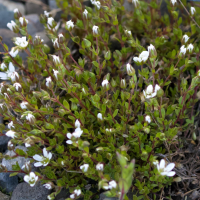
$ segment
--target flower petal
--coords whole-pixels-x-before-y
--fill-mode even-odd
[[[43,148],[43,153],[44,157],[48,157],[48,153],[46,149],[47,148]]]
[[[70,140],[67,140],[66,142],[67,144],[71,144],[74,143]]]
[[[14,72],[15,70],[15,68],[12,62],[10,62],[9,65],[9,70],[10,72]]]
[[[41,162],[36,162],[38,163],[34,163],[35,168],[36,167],[39,167],[43,165]]]
[[[3,80],[7,80],[8,78],[8,74],[3,72],[0,72],[0,78]]]
[[[70,140],[72,136],[72,134],[71,133],[67,133],[67,136]]]
[[[167,176],[171,177],[175,175],[177,173],[174,171],[170,171],[172,172],[168,172],[167,175]]]
[[[30,178],[29,175],[25,175],[24,177],[24,181],[27,182],[29,182]]]
[[[170,172],[175,166],[175,164],[173,163],[171,163],[167,165],[165,169],[166,172]]]
[[[33,156],[33,160],[34,159],[38,161],[42,161],[43,159],[43,157],[37,154]]]
[[[165,168],[165,160],[163,158],[160,162],[160,169],[161,169]]]

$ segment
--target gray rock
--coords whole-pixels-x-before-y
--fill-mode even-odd
[[[25,15],[25,17],[29,22],[27,26],[28,33],[33,36],[36,32],[39,32],[44,30],[44,26],[40,23],[40,18],[38,14],[28,14],[30,15]]]
[[[19,184],[18,184],[14,191],[13,192],[11,198],[11,200],[46,200],[48,195],[51,193],[51,190],[46,189],[44,186],[39,183],[37,183],[34,187],[30,187],[30,185],[28,183],[24,182]]]
[[[63,200],[67,198],[69,198],[70,194],[68,189],[63,188],[59,194],[55,197],[55,200]]]
[[[20,11],[22,15],[25,15],[25,8],[24,4],[23,4],[19,2],[12,2],[8,0],[0,0],[0,3],[5,6],[6,6],[7,10],[12,12],[13,14],[13,10],[16,8]],[[5,21],[5,18],[4,19]]]
[[[7,160],[4,158],[3,157],[2,164],[6,166],[7,170],[12,171],[12,165],[15,165],[17,161],[18,163],[20,167],[20,168],[27,162],[31,160],[31,158],[26,158],[18,156],[18,157],[15,158],[10,160]],[[18,146],[14,149],[16,150],[17,149],[22,149],[25,153],[27,150],[27,148],[23,146]],[[15,155],[14,151],[7,151],[5,155],[13,156]],[[35,168],[32,162],[31,166],[32,170],[30,171],[35,171],[37,170],[36,166]],[[20,173],[16,176],[20,177],[24,177],[25,175],[24,173]]]
[[[18,178],[17,176],[9,177],[10,173],[0,173],[0,186],[5,192],[9,193],[13,191],[16,187],[18,184]]]
[[[46,4],[41,0],[33,2],[29,2],[27,1],[25,6],[26,12],[26,14],[39,14],[39,15],[44,13],[44,10],[48,9],[47,8]]]
[[[124,0],[124,4],[123,5],[126,11],[133,11],[134,10],[134,6],[133,3],[129,2],[128,0]]]
[[[56,0],[48,0],[48,3],[51,10],[54,9],[58,8],[56,2]]]
[[[11,198],[9,196],[4,194],[1,192],[0,193],[0,200],[9,200]]]
[[[6,135],[2,136],[0,138],[0,152],[2,153],[6,151],[7,149],[7,144],[11,138],[6,136]]]

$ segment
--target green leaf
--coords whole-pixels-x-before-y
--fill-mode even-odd
[[[14,172],[15,173],[12,173],[8,176],[10,177],[15,176],[19,173],[18,172]]]
[[[64,99],[63,104],[68,110],[70,110],[70,106],[68,102]]]
[[[48,129],[54,129],[54,126],[52,124],[45,122],[45,128]]]
[[[18,160],[15,165],[12,165],[12,169],[13,171],[17,171],[21,170],[20,166],[19,165]]]
[[[89,40],[85,39],[83,39],[82,43],[82,47],[85,48],[89,48],[91,46],[91,42]]]
[[[113,118],[114,117],[118,114],[119,109],[116,109],[113,114]]]
[[[21,156],[25,156],[27,154],[21,149],[16,148],[18,149],[15,150],[17,154]]]

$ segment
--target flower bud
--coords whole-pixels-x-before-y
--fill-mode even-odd
[[[14,18],[16,19],[20,19],[18,18],[22,17],[22,15],[16,7],[14,10]]]
[[[156,59],[157,55],[157,53],[155,48],[151,43],[150,46],[148,46],[149,57],[155,59]]]
[[[49,182],[43,185],[46,189],[50,190],[54,188],[54,184],[51,182]]]
[[[26,27],[28,23],[28,20],[23,17],[21,17],[20,16],[19,21],[22,27]]]
[[[29,160],[28,162],[27,162],[23,165],[21,169],[25,172],[27,173],[31,172],[31,165]]]
[[[177,4],[177,0],[171,0],[170,2],[171,6],[175,6]]]
[[[88,11],[85,9],[83,13],[83,15],[87,20]]]
[[[38,45],[42,44],[42,43],[44,40],[40,38],[41,37],[37,35],[36,34],[35,39],[33,43],[35,43],[33,44],[37,46]]]
[[[29,147],[35,145],[34,139],[33,141],[31,137],[27,137],[24,141],[25,147]]]
[[[150,129],[146,127],[143,129],[145,133],[149,134],[150,133]]]
[[[194,49],[194,48],[193,44],[190,43],[187,47],[187,51],[190,53],[192,53]]]
[[[103,117],[101,113],[98,113],[97,116],[97,120],[99,121],[103,121]]]
[[[19,32],[19,28],[15,22],[13,21],[10,22],[12,23],[7,23],[7,27],[12,31],[15,33],[18,33]]]
[[[7,112],[7,108],[6,105],[2,103],[1,105],[0,103],[0,112],[3,113]]]
[[[130,76],[134,76],[135,72],[135,69],[128,63],[126,66],[127,74]]]
[[[185,45],[182,45],[180,49],[179,58],[181,58],[185,56],[187,48],[186,50]]]
[[[109,83],[107,79],[105,79],[104,81],[103,79],[102,86],[103,88],[107,90],[109,90]]]
[[[145,116],[145,121],[149,123],[151,123],[151,117],[148,115]]]
[[[197,133],[193,132],[192,137],[194,141],[197,139],[196,134]]]
[[[56,22],[55,22],[53,17],[49,17],[47,20],[47,26],[50,30],[51,29],[55,26],[56,26]]]
[[[28,114],[26,117],[26,118],[29,122],[30,124],[34,125],[36,120],[34,116],[32,114]]]
[[[11,151],[15,149],[15,145],[10,141],[9,140],[7,147],[9,148],[7,149]]]
[[[22,91],[22,87],[20,83],[14,83],[13,85],[15,88],[17,92],[21,92]]]
[[[97,37],[99,33],[98,28],[99,30],[99,27],[94,25],[92,29],[93,30],[93,34],[96,38]]]
[[[87,92],[85,88],[82,88],[82,93],[85,95],[87,95]]]
[[[132,2],[136,8],[139,6],[139,1],[137,0],[132,0]]]
[[[192,16],[194,16],[195,12],[196,14],[196,9],[193,7],[191,7],[190,11]]]
[[[7,170],[6,166],[4,164],[0,164],[0,174],[2,172],[6,172]]]
[[[52,88],[53,87],[53,83],[51,77],[47,77],[49,78],[46,78],[46,85],[48,88]]]
[[[70,20],[66,22],[66,28],[69,32],[70,31],[74,28],[74,22],[73,22]]]
[[[61,32],[58,36],[58,41],[61,45],[62,44],[65,42],[65,38]]]
[[[19,81],[19,75],[15,70],[11,75],[10,77],[12,81],[12,82],[16,82]]]
[[[0,68],[2,71],[6,70],[7,68],[8,67],[4,64],[6,63],[1,63]]]
[[[52,54],[53,61],[55,65],[57,65],[61,64],[61,62],[59,56],[53,55]]]
[[[187,43],[187,42],[189,39],[189,37],[185,34],[182,39],[182,43]]]
[[[126,88],[126,80],[125,79],[121,79],[120,86],[122,88]]]
[[[53,47],[56,49],[60,48],[59,47],[58,38],[54,39],[56,40],[52,40],[53,44]]]
[[[54,77],[55,75],[56,80],[60,80],[62,78],[60,73],[59,72],[59,71],[53,69]]]

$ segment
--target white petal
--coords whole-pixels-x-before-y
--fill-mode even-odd
[[[169,172],[168,171],[167,176],[169,176],[170,177],[175,175],[176,173],[173,171]]]
[[[173,163],[171,163],[167,165],[165,169],[165,171],[170,172],[175,166],[175,164]]]
[[[160,162],[160,167],[161,169],[165,168],[165,160],[163,158]]]
[[[67,144],[71,144],[74,143],[70,140],[67,140],[66,142]]]
[[[24,177],[24,181],[27,182],[29,182],[30,178],[29,175],[25,175]]]
[[[0,73],[0,78],[4,80],[7,80],[8,78],[8,77],[7,73],[1,72]]]
[[[44,157],[48,157],[48,153],[45,147],[43,150],[43,153]],[[40,161],[41,161],[41,160],[40,159]]]
[[[41,162],[36,162],[38,163],[34,163],[35,168],[36,167],[39,167],[43,165]]]
[[[15,68],[12,62],[10,62],[9,65],[9,70],[10,72],[14,72],[15,70]]]
[[[34,159],[38,161],[42,161],[43,159],[43,157],[39,155],[37,155],[37,154],[33,156]]]

